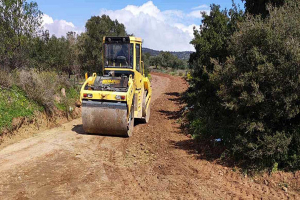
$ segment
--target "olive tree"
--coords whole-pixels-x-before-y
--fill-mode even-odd
[[[22,67],[27,60],[26,60],[28,44],[31,38],[35,36],[41,24],[41,19],[42,13],[39,11],[37,3],[33,2],[28,2],[25,0],[3,0],[0,4],[0,59],[1,65],[6,66],[10,68]]]
[[[232,36],[230,48],[232,54],[225,63],[219,63],[216,59],[215,62],[214,72],[210,73],[209,78],[211,83],[218,87],[217,95],[220,100],[219,104],[223,110],[227,112],[227,119],[226,124],[222,123],[222,128],[227,131],[222,138],[236,158],[256,167],[270,167],[279,165],[280,168],[287,168],[300,169],[300,163],[300,47],[300,7],[294,2],[290,2],[279,8],[271,8],[269,11],[270,17],[263,19],[259,17],[248,16],[244,23],[240,23],[240,30]]]

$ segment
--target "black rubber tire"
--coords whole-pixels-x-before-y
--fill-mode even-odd
[[[150,106],[149,104],[147,111],[146,112],[146,116],[142,118],[143,123],[148,123],[149,122],[151,113],[150,112],[151,108],[150,110]]]
[[[148,91],[145,91],[142,104],[142,115],[141,122],[144,123],[148,123],[150,118],[150,104],[147,111],[146,108],[146,99]]]
[[[127,137],[131,137],[133,132],[134,126],[134,104],[132,104],[130,118],[131,118],[129,122],[127,133]]]
[[[147,111],[146,110],[146,103],[147,91],[144,92],[144,93],[142,105],[142,117],[145,118],[146,116]]]

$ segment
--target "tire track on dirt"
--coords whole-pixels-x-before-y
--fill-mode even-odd
[[[120,196],[120,191],[123,191],[126,185],[136,192],[132,195],[137,198],[141,196],[145,196],[141,187],[135,187],[139,184],[134,175],[123,166],[119,164],[119,160],[125,159],[126,147],[128,142],[128,138],[106,137],[95,135],[85,135],[81,123],[81,119],[77,119],[60,127],[42,132],[35,137],[31,138],[9,146],[0,151],[0,175],[3,177],[0,180],[0,199],[32,198],[37,199],[52,199],[63,198],[82,199],[99,198],[99,193],[107,199],[114,199]],[[169,79],[153,75],[152,80],[153,94],[152,99],[152,103],[167,89]],[[136,125],[134,134],[138,134],[140,125]],[[131,186],[132,181],[136,181],[135,186]]]
[[[37,199],[219,199],[300,199],[299,194],[291,189],[285,192],[280,187],[258,183],[251,178],[247,178],[232,169],[204,159],[199,159],[199,155],[195,153],[192,140],[183,134],[178,123],[182,106],[179,100],[180,94],[187,89],[187,84],[182,78],[161,74],[152,74],[153,95],[151,106],[151,118],[149,124],[136,124],[132,138],[105,137],[94,135],[85,135],[82,128],[80,119],[65,124],[61,127],[44,132],[35,137],[10,146],[0,151],[0,163],[5,167],[0,169],[0,199],[24,199],[28,198]]]

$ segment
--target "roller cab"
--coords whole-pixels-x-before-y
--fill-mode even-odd
[[[142,41],[140,38],[132,37],[104,37],[103,42],[103,76],[99,76],[95,73],[91,76],[86,78],[86,80],[82,87],[80,94],[80,98],[82,102],[82,121],[85,132],[95,134],[100,134],[114,136],[129,136],[132,134],[134,123],[134,119],[138,118],[142,121],[146,123],[149,121],[150,115],[150,103],[152,92],[149,79],[144,74],[144,66],[141,57],[142,54],[141,49]]]

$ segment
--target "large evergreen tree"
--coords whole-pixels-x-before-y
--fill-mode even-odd
[[[232,38],[230,49],[233,55],[223,64],[216,64],[214,72],[210,74],[210,82],[219,87],[217,94],[220,99],[220,104],[229,114],[227,115],[231,120],[224,124],[222,124],[222,128],[229,131],[222,137],[237,158],[260,167],[272,167],[277,165],[281,168],[289,168],[300,169],[300,102],[299,98],[300,90],[300,28],[300,7],[294,2],[290,2],[281,7],[270,9],[270,17],[263,19],[255,17],[250,17],[240,25],[240,31],[236,32]],[[233,133],[235,137],[231,137],[230,133]]]
[[[246,13],[247,12],[254,15],[262,15],[262,17],[264,17],[268,16],[269,12],[267,6],[270,5],[278,7],[278,6],[282,6],[288,0],[244,0],[242,1],[245,2]]]
[[[270,168],[274,166],[287,169],[300,169],[300,161],[300,114],[299,87],[300,67],[299,63],[300,57],[300,34],[299,29],[300,11],[298,2],[291,1],[279,7],[269,7],[269,17],[264,18],[248,15],[237,27],[235,22],[239,21],[241,12],[235,12],[235,17],[229,17],[225,11],[221,12],[218,7],[213,7],[209,16],[204,15],[203,24],[201,31],[195,31],[195,39],[191,42],[196,46],[196,51],[191,57],[190,61],[193,71],[187,101],[190,108],[189,116],[191,132],[211,141],[220,140],[225,150],[238,161],[244,162],[248,167],[263,168]]]
[[[221,128],[221,123],[226,123],[227,118],[221,112],[225,111],[221,109],[220,100],[216,93],[218,87],[213,84],[209,81],[209,73],[214,72],[214,65],[211,61],[211,59],[215,59],[222,63],[226,61],[226,59],[230,54],[228,48],[230,36],[237,30],[237,23],[243,19],[243,12],[235,6],[228,12],[225,10],[221,11],[219,5],[211,5],[211,11],[209,15],[203,13],[202,27],[200,27],[200,31],[195,30],[194,33],[195,38],[190,42],[195,46],[196,52],[191,55],[189,63],[192,69],[192,77],[186,99],[192,110],[189,114],[189,119],[191,122],[190,126],[192,133],[197,134],[201,133],[202,138],[210,138],[212,134],[219,135],[218,138],[222,137],[222,133],[226,131]]]

